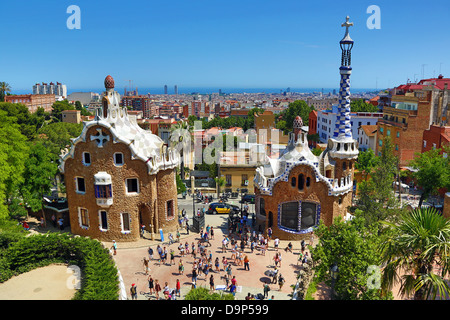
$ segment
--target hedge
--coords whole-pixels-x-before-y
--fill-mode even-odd
[[[6,249],[2,250],[0,258],[0,283],[8,280],[11,276],[20,274],[31,270],[40,267],[55,263],[62,263],[70,265],[76,265],[80,268],[82,276],[81,287],[76,293],[73,300],[117,300],[119,296],[119,286],[118,273],[114,262],[107,249],[105,249],[99,241],[88,238],[80,237],[74,237],[67,234],[53,233],[49,233],[44,235],[33,235],[19,240],[10,244]]]

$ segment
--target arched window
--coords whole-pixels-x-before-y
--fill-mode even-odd
[[[343,170],[346,170],[347,168],[346,162],[344,161],[342,165]]]
[[[306,180],[306,187],[309,187],[310,185],[311,178],[309,177],[307,177]]]
[[[304,175],[302,174],[301,173],[298,177],[298,188],[299,190],[303,190],[304,186]]]
[[[295,187],[296,185],[296,178],[294,177],[292,177],[291,182],[292,187]]]

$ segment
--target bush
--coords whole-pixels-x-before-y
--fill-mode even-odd
[[[0,282],[8,280],[12,275],[16,275],[40,267],[55,263],[62,263],[79,266],[82,274],[81,289],[77,291],[73,299],[80,300],[117,300],[119,295],[119,286],[117,270],[108,250],[103,247],[99,241],[88,238],[75,237],[65,234],[47,234],[43,235],[35,235],[20,239],[20,240],[10,244],[8,248],[3,250],[2,258],[0,258]]]
[[[208,289],[204,287],[197,287],[199,288],[191,289],[189,292],[185,297],[185,300],[234,300],[234,296],[231,294],[225,294],[221,292],[219,294],[218,292],[210,293],[209,289]]]

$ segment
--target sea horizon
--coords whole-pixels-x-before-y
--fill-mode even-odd
[[[203,95],[218,93],[220,89],[223,94],[261,93],[268,94],[278,94],[287,92],[287,88],[278,88],[274,87],[270,88],[256,87],[253,88],[249,87],[221,87],[178,87],[178,94],[205,94]],[[337,95],[340,88],[290,88],[290,93],[321,93],[326,94],[333,93],[334,89]],[[137,90],[140,95],[152,94],[159,95],[164,94],[164,88],[156,87],[147,87],[139,88],[138,86]],[[88,92],[101,93],[106,90],[103,88],[76,88],[68,89],[67,95],[77,92]],[[359,93],[376,93],[384,89],[366,88],[352,88],[350,92]],[[33,89],[29,89],[19,89],[10,91],[13,94],[31,94]],[[122,95],[124,94],[125,87],[121,88],[116,88],[114,89]],[[174,87],[168,87],[168,95],[174,95]],[[130,91],[127,87],[127,91]]]

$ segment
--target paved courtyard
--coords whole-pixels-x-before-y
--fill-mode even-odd
[[[179,242],[168,245],[168,233],[164,234],[165,241],[161,243],[159,234],[155,234],[153,241],[147,232],[138,242],[124,243],[118,243],[118,250],[114,258],[122,276],[127,294],[130,300],[129,289],[134,282],[137,286],[138,299],[156,299],[154,294],[150,295],[147,280],[149,275],[158,280],[162,288],[167,283],[171,289],[175,288],[176,280],[179,279],[181,284],[181,296],[177,299],[182,299],[192,287],[192,268],[194,259],[191,254],[181,257],[178,248]],[[267,251],[263,254],[256,250],[252,253],[248,245],[243,252],[249,257],[250,270],[245,270],[243,265],[232,265],[232,275],[236,277],[238,290],[235,297],[238,301],[244,299],[248,293],[256,295],[263,292],[263,283],[271,280],[269,272],[275,269],[274,257],[277,251],[272,240]],[[205,226],[212,226],[215,232],[214,239],[210,240],[211,246],[206,248],[208,254],[212,254],[213,262],[217,256],[220,262],[220,270],[209,273],[207,277],[203,274],[199,276],[196,285],[209,288],[209,277],[213,274],[215,286],[225,285],[222,259],[225,255],[229,262],[232,254],[231,244],[226,252],[222,254],[222,239],[228,234],[227,219],[228,215],[206,215]],[[296,284],[298,272],[301,268],[301,264],[298,260],[300,249],[300,241],[293,242],[293,253],[284,250],[289,241],[281,241],[278,250],[282,257],[281,265],[278,269],[286,281],[280,290],[278,284],[270,284],[269,298],[280,300],[289,300],[293,290],[291,286]],[[158,256],[156,249],[157,245],[167,248],[169,253],[172,248],[175,252],[175,259],[174,264],[170,264],[170,257],[164,265],[157,260]],[[190,248],[193,241],[196,245],[201,235],[192,231],[188,234],[182,229],[180,240],[183,244],[188,243]],[[186,209],[192,225],[192,199],[188,195],[187,199],[179,199],[179,210]],[[153,247],[155,260],[150,261],[150,271],[146,276],[143,262],[143,258],[148,256],[148,247]],[[185,267],[183,274],[179,274],[177,267],[181,258]],[[195,203],[195,209],[208,206]],[[237,200],[232,200],[228,202],[238,204]],[[105,246],[110,247],[112,243],[105,243]]]

